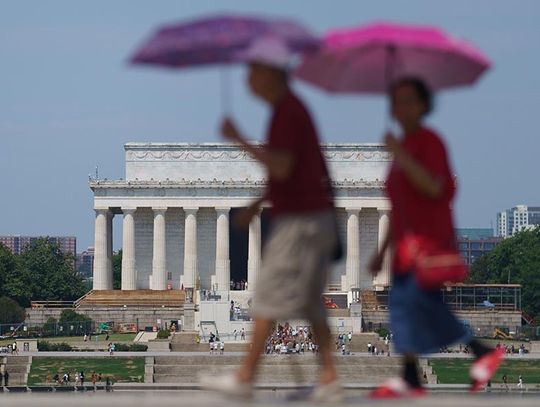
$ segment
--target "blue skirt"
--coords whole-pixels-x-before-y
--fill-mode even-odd
[[[390,317],[391,328],[393,335],[393,340],[396,352],[403,353],[425,354],[438,352],[442,348],[457,343],[467,343],[473,338],[463,323],[459,321],[451,311],[443,302],[441,290],[431,291],[425,291],[420,289],[413,271],[405,275],[394,275],[389,297]]]

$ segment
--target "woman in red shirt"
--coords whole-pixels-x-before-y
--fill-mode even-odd
[[[387,181],[387,192],[392,204],[392,212],[390,218],[390,230],[379,253],[375,255],[370,264],[371,271],[376,274],[381,268],[385,252],[389,246],[398,247],[403,244],[406,235],[420,236],[441,249],[456,249],[451,204],[456,190],[444,142],[434,131],[425,127],[422,121],[433,109],[433,100],[431,92],[424,82],[415,78],[404,78],[394,84],[389,91],[392,115],[400,126],[403,134],[399,139],[388,133],[385,138],[386,145],[394,157]],[[375,398],[417,396],[425,393],[418,375],[417,355],[436,352],[442,348],[457,342],[467,343],[477,358],[471,369],[472,391],[481,390],[497,369],[503,356],[500,352],[486,347],[472,337],[468,329],[460,322],[443,302],[441,290],[425,291],[419,287],[414,271],[401,256],[401,251],[395,250],[393,262],[393,279],[389,302],[390,310],[390,322],[396,351],[404,356],[404,369],[402,378],[389,380],[371,394]]]

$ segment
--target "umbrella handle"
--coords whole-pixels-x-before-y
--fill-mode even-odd
[[[391,86],[394,79],[396,59],[396,48],[392,45],[388,45],[386,48],[385,64],[384,75],[384,81],[386,89],[389,90],[390,86]],[[391,114],[390,107],[389,104],[386,113],[384,123],[384,129],[385,133],[391,133],[395,135],[399,133],[397,130],[397,125]]]

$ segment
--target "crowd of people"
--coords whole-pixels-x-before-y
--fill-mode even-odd
[[[529,352],[523,343],[519,347],[512,344],[507,345],[499,342],[495,347],[495,349],[500,351],[507,355],[512,355],[517,354],[520,356],[522,356]],[[453,347],[443,347],[439,349],[439,353],[459,353],[470,354],[472,351],[470,347],[459,344],[459,346]]]
[[[233,334],[234,341],[237,341],[239,337],[241,339],[239,340],[245,341],[246,337],[245,329],[243,328],[239,329],[241,330],[234,329]]]
[[[318,353],[319,347],[315,341],[310,327],[292,327],[289,323],[285,323],[283,325],[278,324],[266,341],[265,354],[304,354],[308,352],[314,353]]]
[[[8,346],[4,346],[0,347],[0,353],[16,355],[20,354],[19,353],[19,351],[16,340],[11,344],[6,345]]]
[[[223,355],[225,350],[225,345],[224,341],[223,341],[212,332],[210,333],[209,342],[209,347],[210,353],[211,355],[218,354]]]
[[[521,356],[527,353],[528,353],[528,351],[523,343],[518,347],[517,348],[514,344],[508,345],[506,345],[499,343],[496,345],[496,349],[500,349],[504,350],[505,354],[516,354],[516,353]]]
[[[509,381],[507,374],[503,374],[502,379],[503,384],[503,388],[507,391],[509,391],[510,390]],[[524,383],[523,376],[521,375],[519,375],[517,379],[516,387],[519,389],[523,389],[524,387]]]
[[[242,307],[240,303],[233,300],[231,300],[230,305],[230,313],[229,311],[231,321],[251,321],[250,310],[251,304],[251,300],[248,300],[247,307]]]
[[[245,280],[243,279],[239,281],[230,280],[230,290],[233,291],[233,290],[240,291],[248,290],[248,282]]]
[[[341,333],[337,335],[337,336],[335,344],[336,344],[336,350],[340,351],[342,355],[346,355],[350,354],[350,350],[347,345],[351,343],[352,341],[352,332],[349,332],[346,334]]]
[[[62,374],[56,373],[52,378],[53,384],[60,386],[67,386],[71,385],[84,387],[86,380],[86,376],[84,371],[76,371],[73,373],[69,372],[65,372]],[[98,373],[93,371],[90,376],[90,382],[92,385],[94,387],[103,382],[104,379],[102,373]],[[113,382],[110,376],[105,376],[105,384],[107,387],[111,386]]]

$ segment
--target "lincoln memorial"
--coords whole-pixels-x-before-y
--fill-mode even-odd
[[[113,217],[122,216],[122,261],[121,290],[184,290],[190,294],[203,290],[226,292],[230,290],[232,280],[245,280],[247,290],[254,290],[261,265],[261,251],[268,228],[268,208],[264,208],[252,222],[248,231],[237,230],[233,223],[234,213],[262,194],[266,181],[264,171],[251,157],[234,145],[219,143],[126,143],[125,148],[125,179],[113,180],[92,179],[89,184],[94,194],[95,226],[95,256],[93,274],[93,290],[109,290],[113,289],[112,253]],[[344,259],[334,265],[328,285],[328,290],[349,294],[353,291],[380,289],[388,285],[388,260],[383,272],[374,280],[366,270],[368,259],[377,248],[388,225],[389,202],[384,193],[384,179],[391,158],[380,144],[349,144],[337,143],[322,146],[329,165],[333,183],[339,230],[345,249]]]

